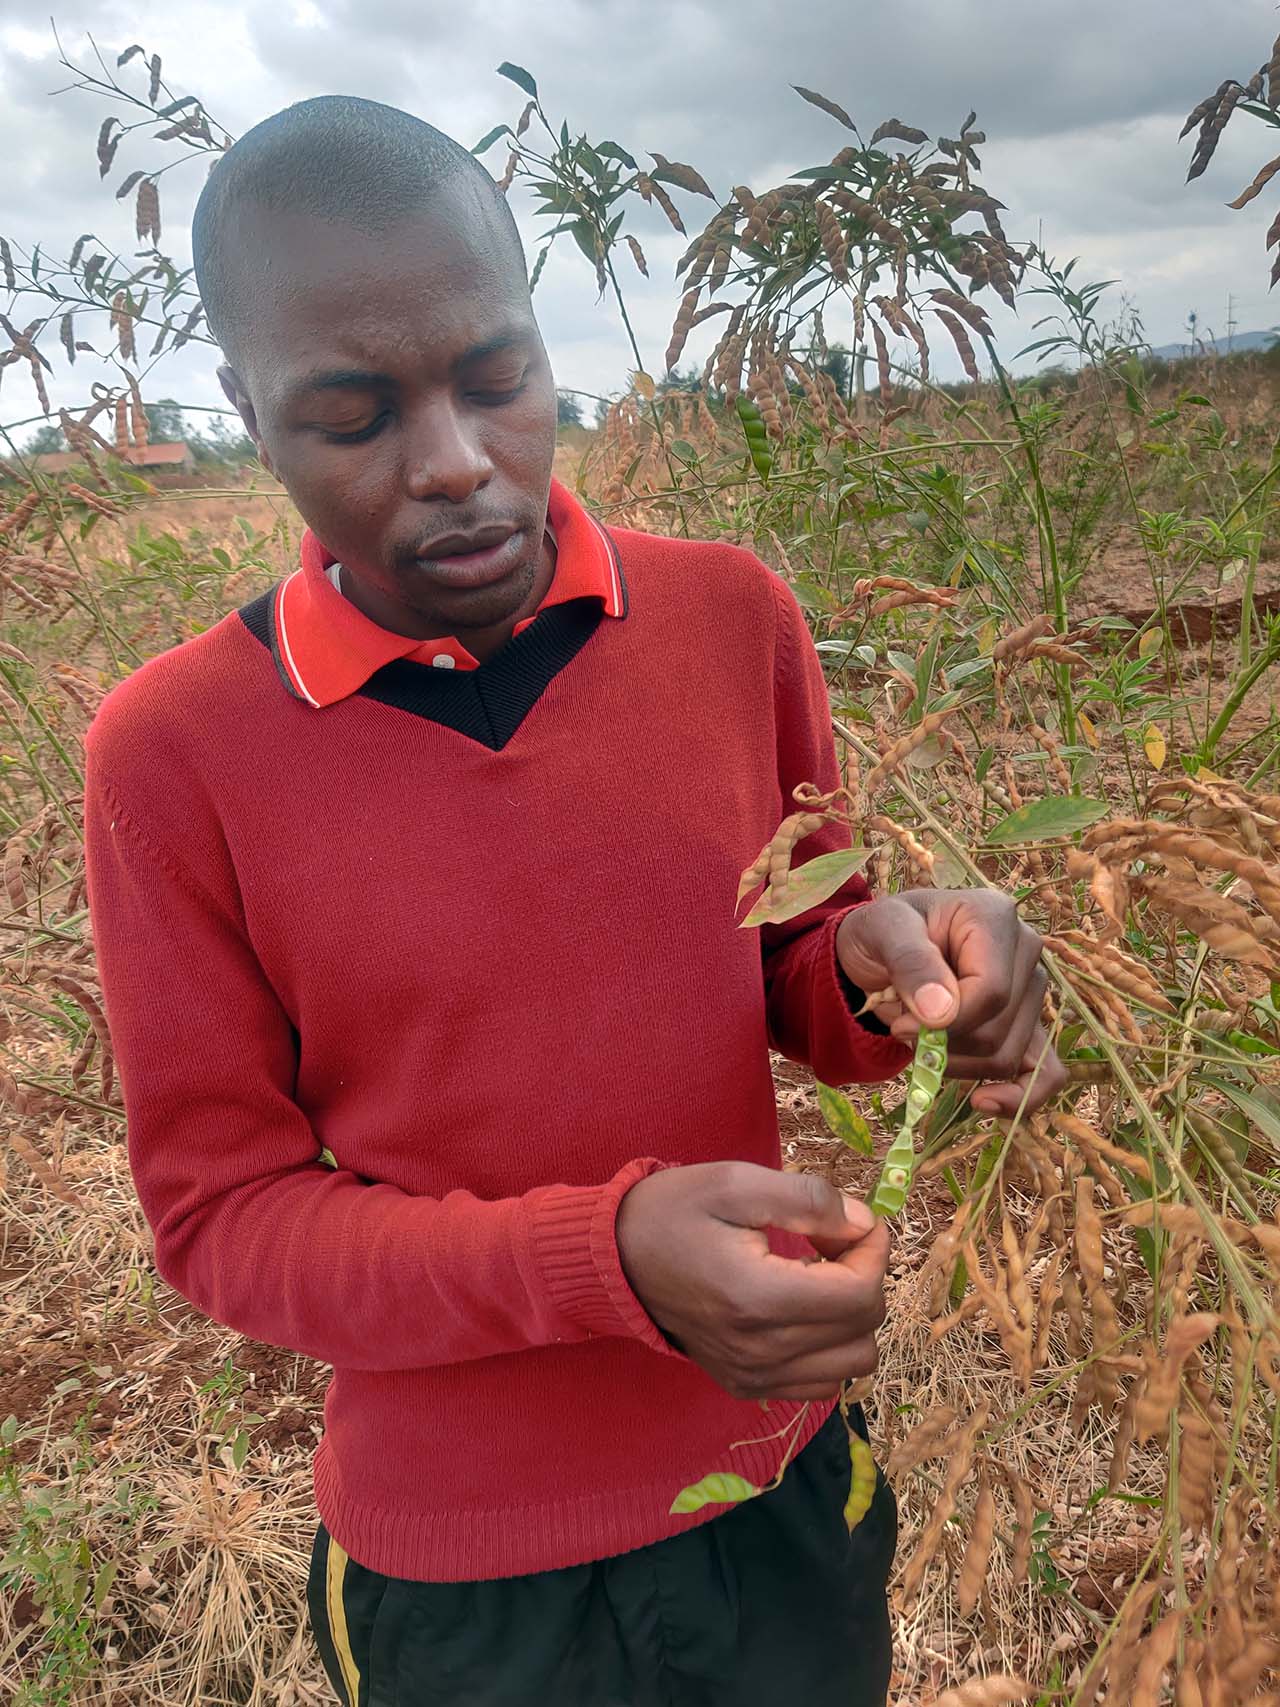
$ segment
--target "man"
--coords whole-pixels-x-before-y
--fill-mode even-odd
[[[851,1536],[841,1514],[850,1474],[840,1383],[873,1369],[888,1237],[861,1203],[780,1167],[769,1044],[837,1084],[896,1075],[920,1021],[949,1027],[953,1072],[984,1083],[973,1104],[994,1116],[1040,1105],[1062,1078],[1040,1026],[1039,938],[996,896],[933,891],[872,901],[860,879],[804,918],[756,934],[734,926],[735,882],[805,782],[837,782],[823,673],[786,585],[744,551],[603,528],[551,477],[557,401],[506,202],[469,153],[413,117],[370,102],[327,97],[294,107],[250,131],[210,174],[193,225],[196,269],[228,396],[308,525],[299,571],[201,636],[152,660],[107,698],[88,737],[87,837],[91,911],[129,1120],[129,1156],[163,1276],[213,1320],[334,1365],[314,1474],[319,1512],[308,1601],[326,1671],[348,1707],[476,1703],[489,1707],[882,1702],[890,1669],[885,1589],[896,1524],[887,1487]],[[767,1485],[786,1464],[779,1486],[740,1506],[671,1517],[674,1494],[713,1470]],[[892,984],[903,1000],[890,1026],[858,1016],[865,992]]]

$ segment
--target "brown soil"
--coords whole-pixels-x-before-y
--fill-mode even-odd
[[[1157,594],[1147,556],[1138,548],[1113,544],[1085,573],[1076,595],[1080,616],[1122,615],[1139,627],[1157,610]],[[1171,574],[1165,581],[1174,635],[1192,645],[1239,632],[1245,585],[1243,570],[1221,584],[1216,571],[1208,564],[1178,588],[1179,574]],[[1280,562],[1259,563],[1254,583],[1254,608],[1259,614],[1280,611]]]

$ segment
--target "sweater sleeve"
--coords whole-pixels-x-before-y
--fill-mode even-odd
[[[102,770],[91,732],[86,773],[86,857],[89,906],[107,1015],[126,1109],[128,1160],[154,1240],[157,1271],[205,1315],[251,1337],[349,1369],[389,1371],[462,1361],[599,1336],[627,1336],[675,1357],[624,1279],[614,1234],[617,1207],[629,1186],[665,1164],[641,1157],[593,1187],[549,1185],[496,1202],[458,1190],[434,1200],[323,1163],[320,1140],[294,1097],[299,1037],[253,951],[234,881],[195,875]]]
[[[773,1047],[788,1058],[808,1065],[822,1082],[833,1085],[884,1080],[896,1076],[910,1060],[910,1051],[873,1019],[864,1023],[853,1017],[864,996],[849,982],[836,958],[836,935],[841,920],[854,907],[868,903],[872,895],[862,875],[854,874],[829,900],[792,920],[761,929],[769,1036]],[[821,664],[800,608],[786,583],[771,573],[777,619],[774,664],[775,720],[780,817],[797,809],[792,794],[798,783],[810,782],[826,793],[841,782],[832,733],[830,703]],[[851,844],[847,830],[829,824],[800,843],[798,864]]]

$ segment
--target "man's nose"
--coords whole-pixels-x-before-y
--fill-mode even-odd
[[[406,480],[411,497],[419,501],[442,499],[457,504],[465,502],[491,478],[495,469],[487,450],[473,426],[451,400],[436,402],[422,409],[410,423],[407,449]]]

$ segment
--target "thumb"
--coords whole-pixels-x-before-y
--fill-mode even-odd
[[[725,1168],[725,1181],[706,1203],[711,1213],[729,1224],[757,1229],[772,1227],[822,1239],[842,1249],[864,1238],[876,1226],[876,1217],[863,1201],[843,1193],[815,1174],[792,1173],[740,1162]]]
[[[958,983],[939,947],[931,939],[924,916],[913,907],[894,897],[883,897],[866,908],[859,922],[858,947],[881,963],[897,995],[917,1020],[928,1027],[945,1027],[955,1019],[959,1006]]]

